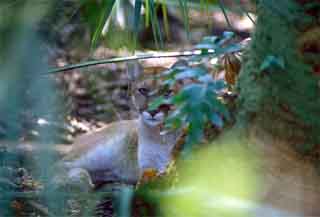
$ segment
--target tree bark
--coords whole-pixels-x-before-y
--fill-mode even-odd
[[[256,149],[260,149],[263,163],[262,170],[263,183],[260,195],[262,201],[277,207],[303,215],[320,216],[320,208],[317,204],[320,200],[320,172],[319,168],[320,122],[320,6],[320,0],[262,0],[256,1],[258,17],[255,32],[249,49],[245,55],[242,69],[239,76],[238,83],[239,97],[238,102],[239,110],[237,123],[245,128]]]

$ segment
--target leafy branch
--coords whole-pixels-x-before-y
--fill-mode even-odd
[[[166,126],[169,128],[185,128],[187,133],[184,149],[185,153],[189,153],[194,144],[198,143],[202,140],[206,124],[210,123],[217,128],[221,130],[224,126],[224,121],[228,121],[231,119],[227,107],[222,101],[220,96],[226,88],[226,84],[224,80],[214,80],[208,69],[201,64],[194,66],[189,66],[187,60],[186,63],[177,64],[173,67],[160,75],[164,80],[163,85],[168,89],[175,90],[176,85],[182,83],[182,87],[177,89],[177,93],[169,97],[161,96],[153,101],[150,105],[150,109],[154,109],[163,104],[170,104],[174,105],[175,110],[169,115],[166,121]],[[195,47],[201,49],[201,53],[212,55],[209,51],[214,50],[214,57],[221,57],[227,54],[238,52],[241,46],[236,43],[228,43],[234,35],[230,32],[225,32],[222,37],[213,36],[211,37],[206,37]],[[201,62],[201,56],[197,59],[193,59],[193,61]]]

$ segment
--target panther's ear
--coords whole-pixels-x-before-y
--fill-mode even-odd
[[[127,62],[127,75],[130,82],[135,82],[142,78],[143,72],[143,68],[141,64],[140,64],[138,60],[135,60]]]
[[[143,78],[143,68],[141,64],[136,60],[134,61],[127,62],[127,74],[129,82],[129,87],[131,98],[131,111],[140,111],[146,108],[147,104],[147,98],[138,91],[139,87],[138,87],[140,83]]]

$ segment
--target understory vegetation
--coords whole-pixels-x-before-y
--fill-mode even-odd
[[[116,0],[106,1],[92,0],[39,2],[30,0],[22,1],[3,0],[0,5],[0,129],[0,216],[136,216],[258,216],[259,209],[273,213],[274,203],[265,202],[261,192],[273,189],[268,184],[268,174],[289,167],[284,163],[272,164],[278,154],[307,164],[315,174],[319,171],[319,99],[320,5],[317,1],[287,0],[283,1],[235,0]],[[149,110],[154,110],[166,104],[170,110],[162,127],[164,132],[179,129],[182,133],[174,147],[173,160],[163,175],[147,174],[148,181],[141,180],[135,185],[119,182],[92,185],[89,174],[81,172],[81,180],[71,184],[56,178],[57,173],[65,174],[57,167],[79,134],[91,133],[112,123],[137,118],[138,114],[132,99],[134,79],[129,69],[132,63],[140,63],[142,79],[153,79],[161,82],[155,88],[159,96],[147,105]],[[308,188],[318,196],[318,187]],[[268,149],[279,143],[274,153]],[[312,207],[312,214],[317,214],[319,210]],[[312,182],[319,178],[315,175]]]

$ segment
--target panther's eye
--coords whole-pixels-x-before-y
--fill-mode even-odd
[[[144,96],[148,96],[149,90],[146,88],[139,88],[138,90],[140,94],[142,94]]]

